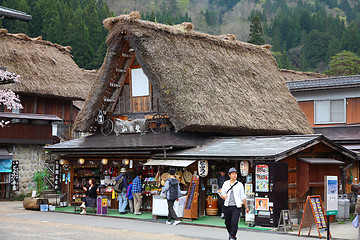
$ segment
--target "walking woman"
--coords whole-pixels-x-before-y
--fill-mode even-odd
[[[237,240],[236,236],[238,228],[238,224],[240,216],[241,206],[244,205],[248,214],[249,210],[246,201],[246,197],[243,185],[242,183],[237,181],[237,170],[234,168],[230,168],[228,173],[229,173],[230,180],[225,181],[222,187],[221,192],[221,197],[224,201],[224,211],[225,223],[227,230],[229,234],[229,240]]]

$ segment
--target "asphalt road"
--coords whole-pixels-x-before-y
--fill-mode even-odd
[[[185,224],[180,224],[176,226],[171,226],[167,225],[163,222],[153,221],[133,220],[96,216],[50,212],[29,211],[22,209],[22,202],[0,202],[0,240],[24,239],[27,240],[37,239],[84,239],[88,240],[93,239],[122,239],[126,240],[155,239],[167,239],[171,240],[194,239],[207,239],[211,240],[228,239],[226,229],[221,228],[197,226]],[[298,237],[292,235],[266,231],[259,231],[239,230],[237,237],[240,239],[249,239],[253,240],[260,239],[284,239],[288,240],[295,239],[317,239],[315,238]]]

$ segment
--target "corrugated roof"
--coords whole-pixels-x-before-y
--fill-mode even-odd
[[[115,151],[121,149],[129,149],[138,150],[142,148],[151,148],[174,147],[180,147],[184,148],[195,147],[204,144],[208,139],[201,134],[177,132],[179,133],[171,132],[168,132],[156,135],[151,133],[147,134],[125,134],[118,136],[114,134],[108,136],[104,136],[101,134],[96,134],[78,139],[68,141],[45,147],[45,150],[67,152],[80,151],[86,149],[90,151],[97,151],[106,149],[109,151]]]
[[[57,121],[61,121],[62,119],[55,115],[38,114],[22,113],[16,113],[4,112],[0,112],[0,118],[17,119],[21,119],[38,120]]]
[[[11,19],[16,19],[24,21],[30,21],[32,18],[32,16],[27,14],[24,12],[8,8],[1,6],[0,7],[0,17]]]
[[[315,90],[332,89],[351,88],[360,86],[360,75],[354,75],[350,76],[342,76],[327,78],[311,79],[307,80],[295,81],[290,81],[286,82],[287,86],[288,86],[289,90],[293,92],[298,91]]]
[[[168,157],[191,157],[189,156],[198,157],[220,157],[224,156],[229,157],[240,157],[238,158],[247,157],[273,157],[303,145],[313,142],[321,137],[321,135],[295,135],[291,136],[276,136],[264,137],[260,136],[252,137],[235,137],[217,138],[201,147],[184,150],[174,153],[167,154]]]

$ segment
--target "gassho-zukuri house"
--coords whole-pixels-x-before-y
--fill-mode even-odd
[[[89,176],[95,177],[97,183],[107,188],[103,192],[109,199],[109,207],[117,209],[117,201],[111,198],[112,185],[121,168],[126,166],[130,180],[138,170],[145,174],[145,191],[142,209],[161,216],[161,210],[155,209],[158,191],[166,179],[169,168],[176,168],[182,189],[192,196],[188,188],[194,174],[200,174],[198,182],[199,199],[187,198],[186,207],[182,216],[192,218],[205,215],[216,215],[218,211],[211,211],[205,199],[216,198],[216,178],[221,168],[242,167],[241,181],[253,184],[252,191],[268,201],[271,207],[264,211],[257,210],[253,201],[252,214],[260,225],[276,225],[280,209],[289,209],[294,216],[302,209],[307,194],[322,194],[324,175],[329,174],[344,178],[349,168],[359,168],[355,154],[333,143],[321,135],[314,135],[311,127],[296,101],[289,91],[273,57],[267,46],[258,46],[238,41],[232,35],[215,36],[193,31],[192,23],[170,26],[140,20],[137,11],[127,15],[106,19],[103,24],[109,31],[107,40],[108,48],[104,62],[83,108],[77,117],[75,126],[78,131],[95,132],[90,136],[45,147],[53,154],[57,154],[64,165],[63,171],[71,178],[63,184],[63,191],[68,191],[69,203],[78,204],[82,186]],[[273,183],[273,167],[281,163],[285,170],[276,174],[285,176],[280,190]],[[256,172],[260,169],[268,174],[267,181],[258,182]],[[272,190],[278,191],[282,198],[274,198]],[[259,183],[263,186],[260,193]],[[191,209],[191,215],[186,211]]]

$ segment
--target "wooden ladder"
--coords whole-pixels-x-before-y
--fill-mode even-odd
[[[129,74],[129,69],[135,60],[135,53],[133,49],[132,50],[126,41],[122,53],[120,56],[114,69],[110,80],[106,87],[105,93],[100,106],[100,110],[104,112],[105,115],[108,115],[114,112],[117,103],[126,80]]]

